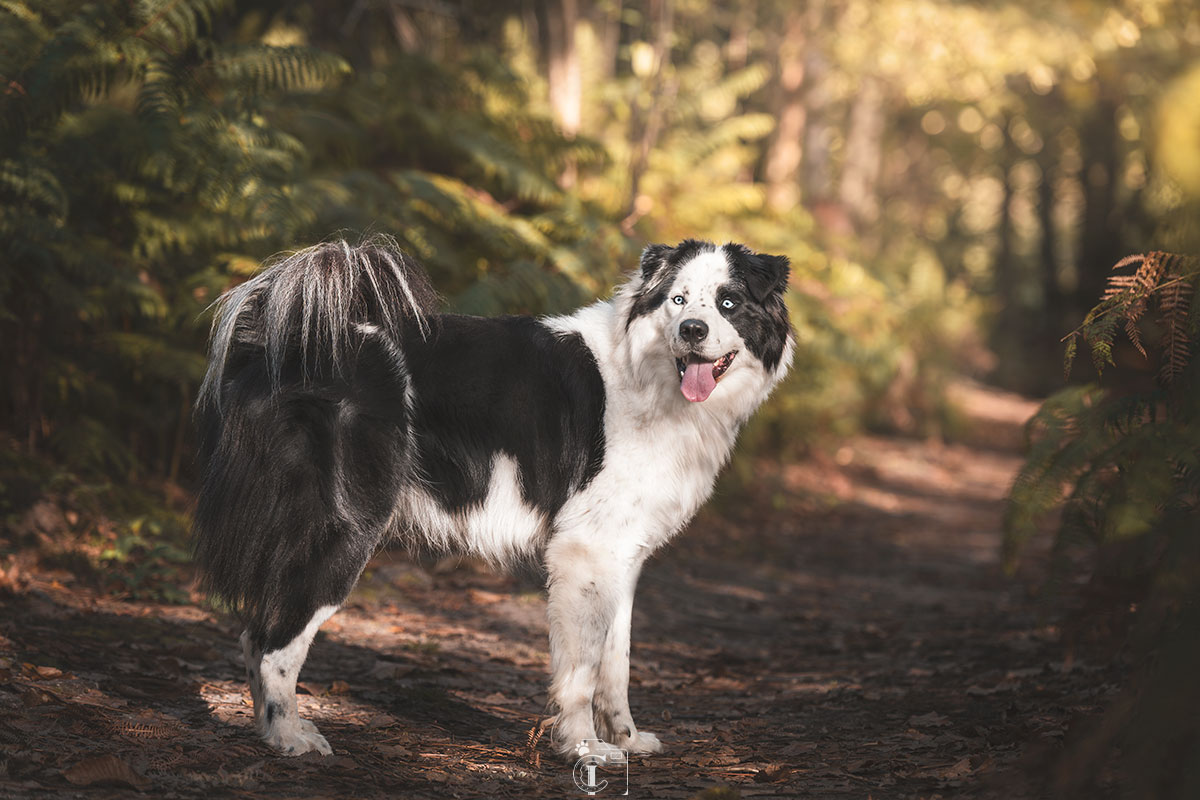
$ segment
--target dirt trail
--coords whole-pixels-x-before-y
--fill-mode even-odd
[[[1015,452],[869,436],[851,441],[829,459],[790,466],[763,479],[776,488],[755,504],[736,507],[725,497],[646,567],[635,611],[631,697],[636,720],[665,740],[666,753],[629,764],[630,797],[690,798],[716,785],[731,789],[708,797],[918,798],[1039,796],[1031,776],[1058,746],[1073,715],[1096,710],[1116,679],[1111,667],[1064,659],[1053,620],[1029,598],[1027,583],[1003,576],[998,555],[1001,501],[1019,461]],[[537,577],[497,577],[467,566],[422,567],[393,554],[375,561],[348,607],[327,624],[302,674],[301,713],[315,720],[335,748],[334,757],[276,758],[254,739],[233,625],[202,608],[119,602],[82,593],[45,576],[0,608],[0,796],[129,796],[135,784],[154,797],[584,797],[544,742],[527,744],[545,704],[546,628]],[[967,387],[967,402],[986,421],[986,444],[1005,444],[1031,405],[1016,398]]]

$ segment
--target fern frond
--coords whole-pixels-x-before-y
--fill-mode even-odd
[[[177,121],[181,114],[184,103],[184,97],[180,86],[182,77],[178,62],[160,54],[151,56],[147,61],[142,72],[142,82],[136,104],[137,114],[144,120],[153,124],[159,124]]]
[[[1063,370],[1064,380],[1069,378],[1077,353],[1079,333],[1073,332],[1065,337],[1066,346],[1064,351]]]
[[[496,136],[470,125],[464,125],[455,129],[450,136],[451,143],[479,166],[488,178],[499,181],[504,188],[523,200],[547,205],[561,196],[561,191],[547,175],[537,171],[510,146]]]
[[[1081,335],[1091,349],[1091,356],[1098,372],[1113,362],[1112,350],[1117,326],[1121,324],[1131,343],[1144,358],[1148,356],[1138,324],[1148,309],[1151,299],[1155,299],[1165,330],[1163,343],[1164,355],[1159,377],[1165,383],[1171,383],[1191,358],[1191,297],[1195,292],[1200,269],[1193,260],[1177,254],[1154,251],[1125,257],[1116,263],[1114,270],[1138,264],[1133,274],[1110,276],[1100,303],[1089,312],[1082,323],[1064,339],[1068,349],[1064,364],[1067,373],[1075,355],[1076,337]]]
[[[1162,366],[1159,375],[1164,385],[1170,385],[1173,381],[1186,367],[1191,357],[1191,344],[1187,326],[1193,291],[1193,287],[1185,281],[1177,280],[1164,286],[1159,298],[1160,308],[1165,329]]]
[[[204,32],[211,30],[214,19],[218,13],[232,5],[232,0],[137,0],[135,20],[140,24],[134,35],[148,40],[174,55],[178,55],[198,40]]]
[[[67,194],[54,172],[41,163],[31,160],[19,161],[12,159],[0,160],[0,198],[27,203],[32,209],[57,221],[65,220],[68,212],[68,203]]]
[[[1133,314],[1126,318],[1124,329],[1131,343],[1144,359],[1148,356],[1141,339],[1140,331],[1137,325],[1137,317],[1140,316],[1140,310],[1135,317]]]
[[[198,385],[205,372],[205,358],[199,352],[182,350],[171,346],[160,337],[130,332],[110,332],[100,338],[98,343],[115,354],[130,366],[156,379],[178,384]]]
[[[342,57],[312,48],[299,46],[279,47],[259,44],[223,46],[215,49],[208,67],[226,87],[236,90],[249,90],[257,94],[273,91],[298,91],[319,89],[349,73],[352,69]]]

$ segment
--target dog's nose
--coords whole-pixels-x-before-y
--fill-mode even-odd
[[[679,324],[679,336],[686,341],[694,344],[703,341],[708,334],[709,329],[706,323],[698,319],[686,319]]]

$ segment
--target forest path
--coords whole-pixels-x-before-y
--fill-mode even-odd
[[[762,502],[738,506],[723,497],[646,568],[635,608],[631,692],[635,720],[664,739],[665,753],[629,763],[630,797],[651,798],[805,797],[830,798],[1036,797],[1038,788],[1027,780],[1060,745],[1071,716],[1096,709],[1113,681],[1112,668],[1063,658],[1054,621],[1030,599],[1030,581],[1005,577],[999,562],[1001,503],[1020,460],[1013,449],[862,436],[848,442],[830,459],[762,470]],[[131,784],[156,797],[585,797],[544,741],[528,746],[544,705],[548,658],[543,598],[535,577],[496,577],[467,565],[421,567],[396,554],[375,560],[348,607],[326,624],[302,674],[301,713],[315,720],[336,751],[333,757],[275,758],[254,737],[234,625],[199,607],[122,602],[87,594],[44,575],[15,597],[4,598],[0,630],[0,796],[129,796]],[[1030,402],[976,387],[960,387],[960,401],[985,445],[1010,445]]]

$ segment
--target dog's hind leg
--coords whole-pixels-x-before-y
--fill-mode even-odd
[[[253,700],[256,725],[258,721],[258,717],[263,710],[261,674],[261,652],[251,641],[250,629],[245,629],[239,639],[242,649],[247,681]]]
[[[294,548],[286,559],[281,557],[271,578],[260,594],[262,613],[248,619],[249,627],[241,638],[247,661],[247,674],[255,704],[256,728],[266,743],[287,756],[315,750],[326,755],[333,751],[311,722],[300,718],[295,690],[298,677],[318,628],[341,607],[377,546],[380,537],[343,521],[330,520],[324,525],[315,524],[313,537],[305,546]]]
[[[255,706],[256,729],[267,744],[286,755],[296,755],[315,750],[325,755],[332,754],[332,749],[313,723],[299,716],[296,692],[296,683],[316,631],[338,609],[338,605],[325,605],[315,611],[301,632],[281,647],[262,652],[252,642],[253,637],[243,633],[242,641],[247,660],[247,671]]]

